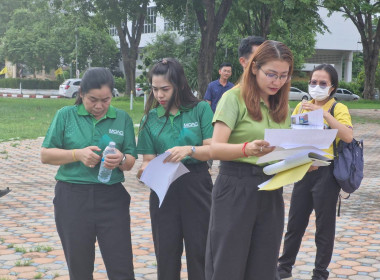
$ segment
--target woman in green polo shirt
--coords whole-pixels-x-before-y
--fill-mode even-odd
[[[180,280],[181,260],[184,241],[186,248],[188,280],[204,280],[205,249],[209,219],[211,200],[212,180],[208,171],[209,147],[213,129],[211,123],[213,113],[208,103],[198,100],[192,93],[185,76],[183,68],[175,59],[167,58],[154,65],[150,73],[150,81],[152,88],[147,104],[139,135],[137,149],[139,154],[143,154],[143,163],[138,174],[138,178],[149,162],[158,155],[167,151],[171,153],[165,160],[169,162],[182,162],[191,171],[172,182],[160,208],[157,194],[152,191],[150,197],[150,210],[158,273],[158,280]]]
[[[114,83],[113,77],[110,71],[104,68],[90,68],[83,76],[80,86],[80,93],[74,106],[68,106],[59,110],[52,121],[42,145],[41,156],[41,161],[48,164],[60,165],[56,177],[57,182],[55,188],[54,207],[57,230],[60,237],[68,267],[71,280],[89,280],[93,278],[95,251],[95,242],[98,241],[109,279],[114,280],[130,280],[134,279],[129,210],[130,196],[122,184],[124,180],[124,172],[132,168],[137,157],[133,124],[129,114],[110,105]],[[113,170],[110,180],[107,184],[103,184],[98,181],[98,176],[101,157],[101,147],[107,146],[110,140],[116,143],[115,154],[108,154],[105,159],[105,167]]]
[[[258,47],[244,70],[242,82],[234,88],[226,92],[219,102],[213,119],[214,131],[210,150],[212,158],[221,160],[221,167],[213,189],[209,233],[207,244],[206,261],[206,280],[274,280],[276,276],[277,261],[282,237],[284,221],[284,204],[282,194],[282,188],[274,191],[259,191],[257,186],[271,177],[263,174],[263,167],[256,164],[258,158],[274,150],[268,142],[263,140],[265,128],[290,128],[290,121],[288,101],[289,83],[293,68],[293,56],[288,47],[279,42],[268,40]]]

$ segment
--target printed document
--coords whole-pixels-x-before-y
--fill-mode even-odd
[[[171,154],[168,151],[151,160],[142,173],[140,181],[144,183],[154,191],[155,191],[159,199],[159,208],[163,201],[171,183],[181,176],[189,172],[189,171],[181,162],[175,163],[171,162],[163,163],[163,161]]]
[[[294,115],[291,116],[291,128],[296,129],[323,129],[324,127],[323,113],[323,109],[319,109],[317,110],[308,112]]]

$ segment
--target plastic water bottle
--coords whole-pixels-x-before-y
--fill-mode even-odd
[[[110,142],[108,146],[105,149],[102,156],[101,164],[99,169],[98,180],[103,183],[105,183],[109,182],[110,179],[112,174],[112,169],[107,169],[109,168],[104,167],[104,163],[105,159],[108,154],[115,154],[115,142]]]

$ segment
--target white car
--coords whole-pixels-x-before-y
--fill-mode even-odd
[[[310,100],[311,98],[310,94],[299,89],[295,87],[290,87],[289,96],[289,100],[294,100],[298,101],[305,100]]]
[[[354,94],[350,91],[346,89],[338,88],[336,92],[333,96],[337,101],[349,101],[358,100],[361,98],[358,95]]]
[[[59,95],[64,96],[68,98],[76,98],[77,94],[78,96],[80,85],[81,79],[66,79],[59,87]]]
[[[66,80],[60,85],[59,90],[59,95],[64,96],[68,98],[76,98],[79,92],[81,79],[70,79]],[[120,95],[117,89],[115,87],[114,90],[112,93],[113,97],[117,97]]]
[[[136,84],[135,89],[136,93],[136,97],[144,96],[144,91],[140,85],[138,84]]]

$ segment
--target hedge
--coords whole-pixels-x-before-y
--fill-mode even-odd
[[[20,81],[22,84],[22,88],[25,89],[53,89],[57,90],[59,89],[60,81],[43,80],[33,79],[8,78],[4,79],[0,79],[0,88],[20,88]]]
[[[339,86],[337,87],[346,89],[357,95],[362,96],[362,91],[360,90],[360,86],[358,83],[352,82],[348,83],[350,82],[339,81]],[[308,82],[306,81],[291,81],[291,86],[294,87],[295,87],[303,91],[308,92]]]

